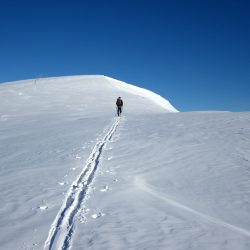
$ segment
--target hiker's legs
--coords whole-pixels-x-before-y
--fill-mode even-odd
[[[121,107],[118,107],[117,110],[117,115],[120,116],[121,112],[122,112]]]

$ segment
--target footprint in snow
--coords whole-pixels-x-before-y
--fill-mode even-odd
[[[47,210],[48,209],[48,205],[40,205],[38,208],[41,210]]]
[[[84,216],[79,216],[79,218],[78,219],[81,224],[86,224],[87,222],[87,218]]]
[[[94,219],[95,219],[105,216],[105,214],[100,212],[97,214],[93,214],[90,216]]]
[[[107,170],[104,172],[112,174],[114,173],[110,170]]]
[[[107,186],[105,186],[101,189],[99,190],[102,192],[106,192],[111,189]]]
[[[84,208],[81,210],[85,213],[91,212],[90,211],[90,209],[88,208]]]

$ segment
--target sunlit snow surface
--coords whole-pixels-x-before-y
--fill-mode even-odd
[[[0,249],[49,249],[60,249],[64,248],[79,249],[160,249],[183,250],[228,249],[233,250],[250,249],[250,113],[213,112],[173,113],[176,109],[167,101],[149,92],[103,76],[76,76],[22,81],[0,85],[0,196],[1,200],[0,215]],[[115,99],[120,95],[124,101],[124,112],[121,120],[115,117]],[[66,244],[65,238],[70,235],[70,242]],[[70,234],[69,225],[73,228]]]

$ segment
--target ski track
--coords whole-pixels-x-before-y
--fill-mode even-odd
[[[136,177],[135,179],[135,183],[137,187],[138,187],[143,191],[157,198],[174,207],[177,208],[181,209],[199,217],[214,224],[218,226],[220,226],[232,231],[237,232],[243,235],[250,237],[250,231],[223,221],[217,218],[207,215],[196,210],[171,199],[160,193],[155,190],[142,179],[140,177]]]
[[[87,162],[82,171],[78,176],[69,189],[65,198],[63,204],[50,228],[49,234],[44,246],[44,248],[49,250],[54,249],[61,250],[59,249],[65,250],[71,248],[71,242],[74,231],[74,218],[86,196],[89,186],[94,178],[97,169],[99,164],[101,155],[104,147],[112,138],[120,122],[120,118],[115,118],[109,131],[107,132],[102,140],[96,143],[87,161]]]

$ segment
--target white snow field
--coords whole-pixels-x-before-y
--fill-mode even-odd
[[[159,249],[180,250],[250,250],[250,113],[212,112],[198,112],[180,113],[165,99],[149,91],[103,76],[75,76],[69,77],[45,78],[0,84],[0,240],[0,249],[7,250],[25,249],[122,250],[155,250]],[[124,105],[122,117],[116,118],[115,100],[119,96],[123,97]]]

